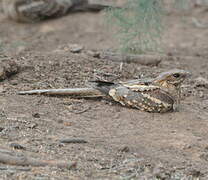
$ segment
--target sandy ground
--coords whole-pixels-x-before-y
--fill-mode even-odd
[[[77,161],[77,168],[69,170],[52,167],[32,167],[26,171],[19,169],[15,166],[0,165],[0,179],[32,179],[36,180],[59,179],[171,179],[208,179],[208,85],[204,82],[200,83],[197,78],[202,77],[208,80],[208,28],[196,28],[190,18],[195,17],[205,22],[208,17],[208,12],[197,7],[182,20],[180,14],[172,13],[167,18],[167,29],[163,39],[165,46],[165,53],[171,55],[170,60],[164,60],[157,67],[143,66],[136,64],[124,64],[123,72],[119,72],[119,63],[93,58],[84,53],[73,54],[69,50],[69,46],[75,43],[84,46],[86,50],[99,49],[116,49],[117,44],[113,39],[109,30],[104,24],[103,13],[81,13],[70,15],[57,19],[35,24],[20,24],[10,21],[0,14],[0,25],[1,59],[12,58],[21,66],[21,71],[16,75],[0,83],[0,142],[2,146],[11,150],[10,143],[18,143],[25,147],[25,150],[13,150],[18,154],[23,154],[39,159]],[[73,99],[69,97],[21,96],[15,93],[20,90],[52,88],[83,87],[88,80],[101,76],[107,79],[118,79],[122,80],[143,77],[153,77],[162,72],[173,68],[180,68],[191,71],[192,77],[183,84],[183,98],[181,106],[178,112],[159,114],[153,114],[123,107],[118,104],[110,102],[104,99]],[[84,139],[89,143],[81,144],[62,144],[59,140],[65,138],[79,138]],[[106,73],[116,74],[116,77],[106,77]]]

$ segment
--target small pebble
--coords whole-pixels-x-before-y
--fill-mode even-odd
[[[35,118],[40,118],[40,114],[38,113],[34,113],[31,115]]]
[[[2,127],[0,127],[0,132],[4,130],[4,128]]]
[[[128,146],[123,146],[125,147],[121,147],[119,150],[119,152],[129,152],[130,150]]]
[[[70,51],[73,53],[79,53],[83,50],[83,46],[76,44],[71,44],[69,47]]]
[[[195,82],[195,86],[198,87],[203,87],[208,88],[208,80],[202,77],[199,77],[194,80]]]
[[[96,51],[89,50],[85,53],[87,53],[87,55],[97,58],[100,58],[100,52]]]
[[[26,148],[21,145],[17,143],[11,143],[9,146],[15,149],[27,150],[26,149]]]
[[[33,129],[37,127],[39,125],[36,123],[32,123],[28,125],[28,129],[29,128]]]

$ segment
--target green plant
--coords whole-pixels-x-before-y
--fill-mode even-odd
[[[121,52],[135,53],[140,54],[138,53],[157,52],[162,52],[162,46],[161,39],[163,32],[164,28],[164,24],[163,19],[165,16],[166,11],[165,6],[165,0],[128,0],[124,7],[120,8],[109,8],[106,13],[109,24],[111,25],[113,24],[116,29],[115,37],[119,42],[120,46],[119,48]],[[188,0],[173,0],[173,6],[183,7]]]

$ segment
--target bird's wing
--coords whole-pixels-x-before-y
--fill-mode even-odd
[[[112,82],[103,81],[99,80],[94,80],[96,81],[89,81],[88,84],[89,86],[100,91],[101,92],[107,95],[109,95],[109,92],[112,88],[117,87],[117,84],[116,84]]]
[[[109,94],[114,100],[122,104],[122,105],[131,107],[150,112],[165,112],[170,111],[173,107],[174,100],[173,99],[169,94],[161,89],[157,86],[153,85],[140,85],[136,84],[138,85],[121,85],[110,89]]]
[[[125,81],[121,81],[118,83],[125,85],[140,85],[145,84],[143,85],[148,85],[153,83],[153,79],[147,78],[143,78],[145,79],[137,79]]]
[[[148,79],[150,78],[146,79],[139,79],[131,80],[123,82],[120,82],[121,85],[122,83],[122,85],[131,89],[134,91],[138,91],[139,92],[152,90],[154,89],[158,89],[159,87],[153,83],[152,79]]]
[[[159,86],[155,85],[149,81],[130,81],[123,83],[118,83],[118,84],[110,82],[100,81],[92,81],[90,82],[91,87],[92,87],[111,97],[117,102],[125,106],[127,106],[145,111],[152,112],[165,112],[170,111],[173,107],[174,101],[173,97],[169,95],[170,94],[159,87]]]

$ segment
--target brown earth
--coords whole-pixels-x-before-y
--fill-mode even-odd
[[[32,167],[28,171],[24,171],[14,166],[0,165],[0,179],[33,179],[37,180],[54,179],[178,179],[208,179],[208,91],[206,82],[199,82],[198,77],[208,78],[208,28],[197,28],[192,22],[192,16],[205,22],[208,17],[208,12],[197,7],[193,12],[187,14],[184,21],[179,14],[173,13],[167,17],[167,29],[163,39],[165,46],[165,53],[171,55],[170,60],[164,60],[156,67],[143,66],[132,64],[125,64],[121,73],[119,71],[119,63],[112,62],[90,57],[84,52],[75,54],[69,51],[70,44],[79,44],[84,46],[86,50],[99,49],[116,49],[117,45],[114,41],[111,32],[104,24],[103,13],[81,13],[70,15],[57,19],[35,24],[20,24],[10,21],[0,14],[0,25],[1,59],[12,57],[21,67],[21,72],[0,83],[0,140],[1,146],[11,149],[10,144],[15,143],[21,144],[27,150],[13,150],[38,159],[56,160],[77,161],[77,168],[69,170],[52,167]],[[69,97],[21,96],[15,93],[20,90],[52,88],[83,87],[88,80],[101,76],[107,79],[130,79],[140,77],[153,77],[160,72],[166,71],[173,68],[181,68],[189,71],[194,75],[183,86],[184,97],[179,112],[160,114],[152,114],[126,108],[106,100],[98,99],[73,99]],[[84,144],[63,144],[58,141],[65,138],[80,138],[89,142]],[[107,76],[106,73],[115,74],[115,76]]]

